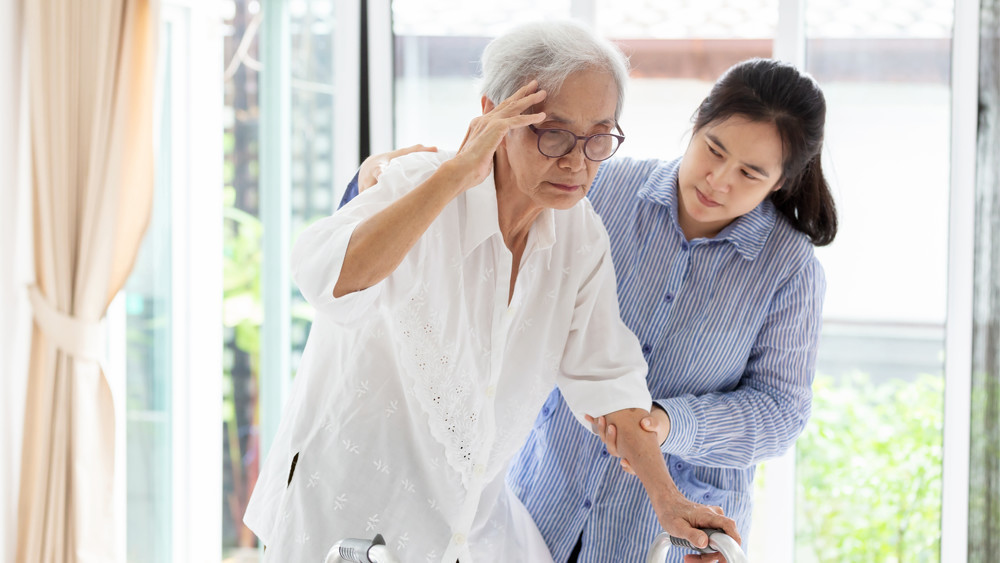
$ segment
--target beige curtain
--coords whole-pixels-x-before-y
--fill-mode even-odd
[[[27,44],[36,285],[29,291],[34,317],[22,452],[17,561],[35,563],[115,560],[124,554],[117,553],[113,496],[115,428],[113,398],[100,364],[104,352],[102,319],[108,305],[128,276],[149,218],[152,196],[152,107],[158,6],[151,0],[22,0]]]

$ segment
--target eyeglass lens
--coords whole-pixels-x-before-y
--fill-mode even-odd
[[[575,134],[566,130],[545,130],[539,137],[539,149],[545,156],[556,158],[566,155],[573,150],[578,140]],[[619,143],[618,137],[608,134],[599,134],[589,137],[584,144],[584,153],[587,158],[597,161],[607,159],[617,150]]]

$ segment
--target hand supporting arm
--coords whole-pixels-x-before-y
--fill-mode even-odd
[[[734,521],[723,516],[721,508],[704,506],[688,500],[678,490],[670,475],[659,447],[657,435],[640,427],[640,422],[649,416],[648,412],[641,409],[624,409],[606,415],[607,423],[600,435],[606,444],[610,443],[614,449],[623,459],[627,460],[635,475],[639,477],[656,513],[661,526],[673,536],[685,539],[697,546],[704,547],[708,545],[708,536],[697,528],[720,528],[739,542],[740,538]],[[609,430],[613,432],[612,436],[607,435]]]

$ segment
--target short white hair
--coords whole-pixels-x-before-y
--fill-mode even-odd
[[[609,41],[598,36],[589,28],[571,21],[529,23],[519,26],[496,38],[487,45],[481,58],[482,78],[482,94],[495,104],[499,104],[533,79],[538,80],[539,88],[555,95],[569,75],[579,71],[592,70],[607,72],[615,80],[618,96],[615,114],[616,121],[621,113],[629,68],[628,60],[619,48]]]

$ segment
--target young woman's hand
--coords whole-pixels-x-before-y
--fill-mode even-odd
[[[359,193],[369,188],[377,183],[379,177],[391,160],[401,156],[415,152],[437,152],[437,147],[426,147],[420,143],[412,146],[370,156],[363,161],[360,167],[358,178],[358,183]]]
[[[657,434],[657,443],[661,445],[666,441],[670,431],[670,422],[669,415],[658,405],[654,403],[650,411],[650,415],[643,418],[640,422],[640,428],[647,432]],[[592,431],[601,438],[610,454],[616,457],[620,457],[617,446],[617,430],[613,424],[609,424],[604,416],[596,418],[586,415],[587,421],[591,423]],[[620,463],[622,469],[631,474],[635,474],[627,460],[621,458]]]

